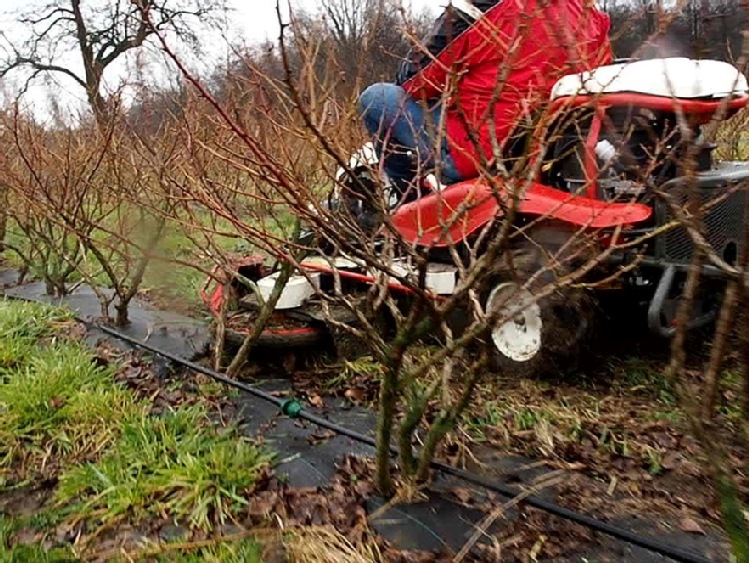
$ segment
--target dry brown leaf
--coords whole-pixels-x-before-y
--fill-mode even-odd
[[[692,518],[687,517],[680,520],[680,529],[685,532],[689,533],[698,534],[705,534],[705,533],[701,526]]]
[[[360,389],[349,389],[345,391],[344,396],[352,402],[361,403],[365,402],[366,398],[366,392]]]
[[[309,435],[307,438],[308,442],[312,445],[318,445],[336,436],[335,432],[331,431],[325,431]]]

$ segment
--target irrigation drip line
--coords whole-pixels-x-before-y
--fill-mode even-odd
[[[522,502],[530,506],[604,534],[683,563],[709,563],[709,560],[700,555],[660,541],[642,536],[592,517],[581,514],[535,496],[528,496]],[[177,364],[210,377],[227,385],[274,404],[283,410],[287,402],[266,392],[220,374],[206,367],[159,349],[106,326],[82,321],[111,336],[165,358]],[[477,486],[500,494],[509,498],[515,498],[522,494],[521,490],[437,461],[431,461],[432,468]],[[376,447],[375,439],[305,411],[302,409],[295,413],[295,417],[368,445]],[[395,456],[398,452],[398,448],[391,446],[390,450]]]
[[[215,371],[144,342],[105,325],[83,319],[77,316],[76,320],[91,328],[98,330],[117,339],[171,361],[178,365],[208,376],[217,381],[275,405],[285,414],[298,418],[370,446],[376,447],[375,439],[307,412],[301,407],[288,411],[289,401],[277,397],[269,393],[220,374]],[[531,495],[523,499],[522,503],[622,541],[643,548],[681,563],[710,563],[709,560],[694,552],[628,531],[593,517],[585,515]],[[432,468],[508,498],[517,498],[523,491],[476,474],[433,460],[430,464]],[[34,300],[16,296],[4,296],[9,299],[30,302]],[[390,450],[393,455],[398,455],[398,448],[391,445]]]

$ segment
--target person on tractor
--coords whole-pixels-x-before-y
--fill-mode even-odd
[[[610,62],[609,17],[587,0],[452,0],[438,19],[429,37],[420,45],[413,48],[401,66],[393,83],[372,84],[360,95],[358,108],[368,132],[373,136],[376,149],[384,170],[403,203],[423,196],[424,182],[414,180],[432,175],[442,184],[450,184],[475,177],[501,160],[495,153],[506,153],[510,138],[522,138],[522,124],[548,100],[553,84],[564,75],[591,69]]]

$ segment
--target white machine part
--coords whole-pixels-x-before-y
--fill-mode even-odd
[[[565,76],[557,82],[552,91],[552,99],[580,95],[626,93],[634,93],[662,97],[673,97],[683,99],[723,98],[730,96],[743,96],[749,92],[747,81],[737,68],[728,63],[712,60],[695,60],[684,58],[663,58],[643,60],[603,66],[589,72]]]
[[[458,272],[457,268],[448,264],[434,263],[428,263],[425,279],[425,289],[426,289],[437,295],[450,295],[454,292],[457,282],[457,276]],[[410,267],[408,263],[402,260],[396,260],[390,265],[397,275],[403,276],[412,275],[415,279],[418,273]],[[392,279],[392,281],[397,283],[398,279]]]
[[[276,310],[292,309],[302,306],[310,297],[316,293],[319,288],[319,273],[311,273],[307,276],[297,275],[291,276],[282,293],[275,307]],[[280,273],[278,272],[258,280],[257,285],[261,295],[266,302],[269,299]]]
[[[534,358],[542,348],[543,324],[541,309],[532,293],[518,285],[514,283],[502,283],[494,288],[488,297],[486,307],[488,312],[497,314],[497,318],[504,321],[493,328],[491,332],[492,341],[499,352],[506,357],[518,362],[525,362]]]
[[[348,166],[352,170],[362,167],[377,167],[379,160],[374,144],[369,142],[364,145],[356,152],[351,157]],[[344,168],[339,168],[336,173],[335,177],[338,182],[342,179],[346,172]]]

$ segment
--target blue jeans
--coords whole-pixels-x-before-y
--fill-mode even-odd
[[[370,86],[359,97],[359,110],[367,129],[374,139],[376,149],[383,163],[383,168],[394,185],[404,194],[418,173],[439,172],[440,181],[446,184],[455,183],[463,179],[456,168],[450,153],[444,133],[438,149],[440,120],[442,107],[439,102],[426,107],[408,95],[402,87],[389,83],[378,83]],[[435,150],[439,150],[439,170],[435,170],[437,162]]]

